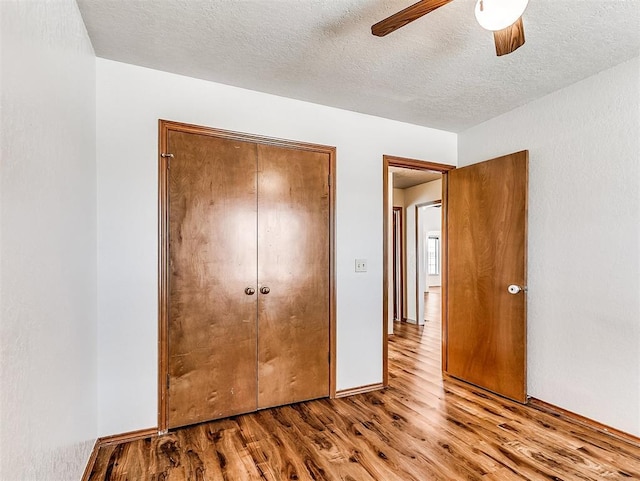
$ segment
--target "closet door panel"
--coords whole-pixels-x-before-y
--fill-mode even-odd
[[[258,407],[262,408],[329,396],[329,185],[329,154],[264,145],[258,145],[258,288],[269,288],[269,293],[258,292]]]
[[[256,198],[256,178],[257,148],[255,144],[190,133],[170,131],[168,140],[169,152],[173,153],[169,171],[169,317],[168,340],[168,423],[170,428],[256,410],[257,375],[256,336],[257,294],[246,295],[246,287],[256,288],[257,259]]]

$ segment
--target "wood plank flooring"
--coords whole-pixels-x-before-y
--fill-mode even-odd
[[[381,481],[473,480],[481,481],[540,480],[589,480],[594,481],[640,479],[640,447],[525,406],[501,399],[452,379],[443,380],[440,371],[440,330],[438,309],[432,305],[426,309],[428,322],[423,328],[403,323],[396,323],[389,350],[390,387],[385,390],[334,400],[325,399],[271,409],[177,430],[167,435],[101,447],[89,480],[129,481],[142,480],[165,481],[191,480],[196,481],[306,480]]]
[[[424,293],[424,321],[433,321],[439,329],[441,318],[441,286],[430,286],[429,291]],[[434,332],[433,334],[439,339],[441,335],[440,332]]]

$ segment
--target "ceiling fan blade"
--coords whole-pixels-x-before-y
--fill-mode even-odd
[[[373,25],[371,29],[373,35],[381,37],[390,33],[429,13],[434,10],[451,2],[453,0],[422,0],[389,17]]]
[[[525,37],[522,17],[520,17],[514,24],[502,30],[496,31],[494,33],[494,40],[497,56],[507,55],[513,52],[525,43]]]

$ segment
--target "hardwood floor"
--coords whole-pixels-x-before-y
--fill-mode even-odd
[[[392,481],[465,480],[492,481],[527,480],[609,480],[640,479],[640,447],[540,411],[499,398],[452,379],[443,380],[440,371],[440,332],[439,317],[430,312],[424,328],[404,323],[396,323],[389,350],[390,387],[385,390],[333,400],[326,399],[271,409],[177,430],[167,435],[100,447],[90,480],[213,481],[269,480],[273,481],[296,480]]]
[[[430,286],[429,291],[424,293],[424,321],[432,321],[440,325],[441,315],[441,286]],[[437,336],[441,336],[440,332],[434,332],[433,334]]]

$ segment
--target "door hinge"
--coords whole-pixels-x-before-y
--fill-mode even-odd
[[[170,376],[167,372],[166,379],[166,385],[168,391],[170,384]]]
[[[167,159],[167,168],[170,169],[171,159],[174,158],[174,154],[170,153],[161,153],[161,157]]]

